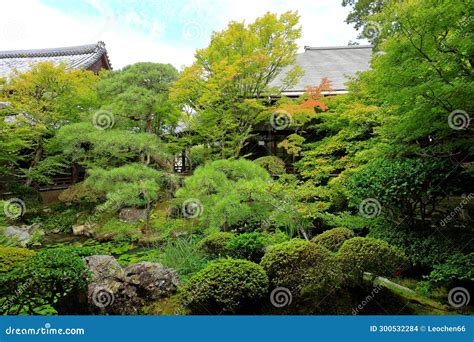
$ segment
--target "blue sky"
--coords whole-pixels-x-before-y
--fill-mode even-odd
[[[289,10],[297,10],[301,16],[300,22],[303,28],[303,36],[298,43],[302,49],[304,45],[319,46],[347,45],[348,41],[356,39],[357,33],[352,27],[344,22],[349,9],[342,7],[341,0],[174,0],[120,0],[18,0],[3,2],[2,7],[2,20],[0,24],[0,50],[55,47],[88,44],[101,40],[105,42],[114,68],[118,68],[140,61],[167,62],[179,67],[192,63],[195,49],[205,47],[212,32],[224,29],[230,20],[251,22],[268,11],[279,13]]]

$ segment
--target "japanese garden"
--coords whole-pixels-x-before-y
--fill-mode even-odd
[[[474,313],[474,124],[474,2],[445,0],[367,1],[344,0],[342,5],[352,8],[346,23],[355,26],[370,45],[351,42],[346,46],[300,48],[301,25],[298,11],[264,14],[252,22],[230,21],[225,29],[213,33],[207,46],[195,51],[193,63],[179,70],[168,63],[140,62],[113,70],[114,56],[103,42],[67,48],[0,52],[0,313],[4,315],[464,315]]]

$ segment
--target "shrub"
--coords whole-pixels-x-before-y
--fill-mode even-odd
[[[302,297],[306,295],[323,295],[328,292],[333,288],[337,288],[341,279],[341,274],[335,258],[330,251],[324,247],[305,240],[297,239],[292,240],[270,247],[263,257],[261,263],[262,266],[268,275],[272,286],[277,287],[287,287],[292,293],[293,297]]]
[[[341,227],[331,229],[320,234],[314,237],[312,241],[325,247],[333,252],[337,252],[344,242],[349,239],[354,237],[353,231],[347,228]]]
[[[268,200],[270,196],[266,190],[272,180],[267,171],[249,160],[240,159],[238,160],[218,160],[197,168],[191,176],[186,178],[184,187],[180,188],[176,193],[177,201],[182,209],[188,209],[184,205],[190,201],[198,204],[196,212],[193,211],[193,218],[197,219],[201,227],[215,229],[230,230],[234,228],[257,228],[268,217],[272,208]]]
[[[391,275],[396,271],[404,267],[408,261],[406,257],[402,251],[396,247],[392,246],[385,241],[372,238],[354,237],[344,242],[338,252],[338,256],[341,262],[342,268],[345,274],[357,281],[361,281],[364,272],[369,272],[375,275]]]
[[[68,296],[86,287],[88,276],[88,272],[81,256],[85,252],[81,249],[67,247],[69,248],[60,248],[43,250],[30,258],[27,263],[20,263],[9,272],[0,274],[0,298],[8,298],[1,306],[5,312],[15,314],[21,313],[36,314],[42,310],[46,305],[52,308],[60,314],[62,306],[69,302]],[[22,291],[16,291],[21,285]],[[14,292],[16,296],[11,296]]]
[[[209,265],[204,269],[193,276],[183,289],[182,294],[184,305],[190,309],[193,313],[211,313],[215,314],[224,313],[238,313],[247,312],[256,306],[261,299],[265,296],[268,290],[268,278],[261,266],[252,262],[245,260],[226,259],[219,260]]]
[[[286,173],[286,169],[284,161],[279,158],[275,156],[264,156],[266,157],[261,157],[255,160],[254,162],[264,168],[272,175],[280,175]]]
[[[465,246],[464,241],[468,241],[472,239],[472,234],[467,230],[443,230],[442,234],[433,234],[431,229],[427,229],[419,231],[413,231],[402,229],[397,225],[384,222],[385,223],[375,225],[370,231],[370,237],[385,240],[390,244],[399,247],[408,257],[410,261],[415,267],[430,268],[434,265],[442,263],[455,253],[460,253]]]
[[[9,271],[17,265],[31,257],[35,255],[35,252],[25,248],[11,247],[0,247],[0,273]]]
[[[430,289],[440,286],[453,287],[458,282],[466,281],[467,282],[471,281],[474,277],[474,253],[464,255],[457,253],[448,258],[443,264],[435,265],[432,271],[429,275],[424,277],[426,281],[419,285],[423,287]]]
[[[199,242],[199,248],[207,255],[214,258],[219,257],[228,256],[227,243],[235,236],[231,233],[227,232],[218,232],[211,234]]]
[[[264,239],[260,233],[256,232],[250,233],[245,233],[235,236],[230,239],[226,245],[226,248],[229,252],[232,257],[239,259],[245,259],[250,260],[258,263],[264,254],[265,243]]]
[[[414,225],[422,218],[422,227],[427,224],[426,220],[431,214],[450,189],[438,186],[441,182],[448,183],[450,179],[454,179],[459,176],[452,169],[451,164],[447,161],[434,158],[414,158],[412,159],[377,159],[358,169],[351,177],[347,184],[347,189],[358,201],[369,198],[376,198],[385,209],[382,214],[391,218],[406,217],[405,222]]]

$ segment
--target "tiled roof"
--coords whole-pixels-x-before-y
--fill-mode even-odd
[[[24,50],[12,51],[0,51],[0,77],[9,77],[15,69],[21,72],[26,71],[34,64],[40,62],[49,61],[55,63],[65,63],[68,69],[88,69],[103,57],[105,57],[105,62],[108,69],[112,69],[110,64],[104,42],[98,42],[97,44],[93,44],[78,46],[47,49]]]
[[[284,91],[283,95],[299,95],[304,92],[306,86],[316,86],[320,84],[322,78],[328,78],[331,82],[332,86],[336,92],[346,92],[346,83],[350,77],[355,75],[358,71],[364,71],[369,68],[369,64],[372,54],[372,46],[364,45],[350,45],[352,46],[330,47],[305,47],[305,52],[297,55],[296,63],[301,66],[304,72],[304,76],[300,79],[296,85]],[[281,84],[281,80],[286,74],[285,69],[269,86],[277,86]]]

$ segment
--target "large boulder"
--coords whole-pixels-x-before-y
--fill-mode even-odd
[[[177,288],[181,283],[175,270],[164,268],[161,264],[148,262],[142,262],[130,265],[124,268],[120,266],[114,257],[103,255],[89,256],[84,259],[88,269],[91,273],[91,281],[88,286],[88,303],[90,308],[94,312],[113,314],[124,314],[126,315],[137,314],[140,307],[148,301],[166,297],[176,292]]]
[[[41,235],[44,235],[44,231],[41,228],[41,224],[31,224],[33,225],[12,226],[8,226],[3,230],[3,234],[8,237],[12,238],[18,241],[24,247],[30,244],[32,236],[36,232]]]
[[[149,262],[141,262],[128,266],[125,270],[125,276],[128,283],[137,286],[140,296],[151,299],[157,299],[169,296],[169,294],[174,293],[180,284],[180,281],[176,271],[172,269],[164,268],[161,264]]]

